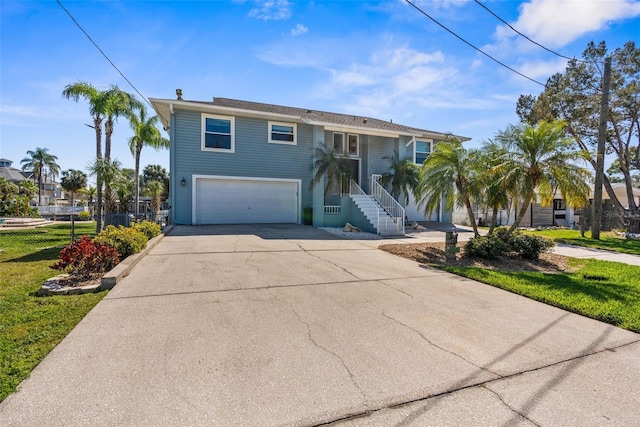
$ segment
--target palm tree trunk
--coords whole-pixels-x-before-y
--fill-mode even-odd
[[[517,217],[512,225],[507,232],[503,235],[502,240],[506,241],[517,227],[518,227],[524,217],[526,213],[527,209],[531,203],[532,197],[529,196],[524,199],[520,210]]]
[[[138,221],[139,209],[139,200],[140,196],[139,179],[140,155],[141,155],[142,144],[138,143],[136,147],[135,164],[135,220]]]
[[[488,235],[491,235],[493,232],[494,228],[495,228],[497,223],[496,218],[498,214],[498,207],[496,206],[494,206],[492,212],[492,219],[490,225],[489,232],[488,230]]]
[[[474,237],[480,236],[479,235],[479,234],[475,218],[469,197],[465,197],[464,200],[467,211],[468,216],[470,220],[474,233]]]
[[[42,193],[43,189],[41,167],[38,173],[38,205],[41,206],[42,204]]]
[[[71,192],[71,241],[72,243],[75,239],[75,229],[74,210],[74,192]]]
[[[102,178],[99,172],[96,175],[96,233],[99,233],[102,229]],[[101,129],[101,118],[97,115],[94,120],[94,127],[96,134],[96,160],[102,159],[102,149],[101,138],[102,134]]]

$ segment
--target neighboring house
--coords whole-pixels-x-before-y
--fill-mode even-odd
[[[11,160],[0,158],[0,176],[6,179],[14,184],[19,185],[23,180],[27,179],[21,170],[11,167],[13,162]]]
[[[274,223],[311,223],[315,226],[343,226],[346,222],[380,234],[398,234],[403,232],[405,212],[380,191],[377,177],[387,171],[389,160],[382,158],[396,151],[421,163],[430,152],[432,144],[447,138],[447,134],[400,125],[392,122],[365,117],[214,97],[212,102],[183,100],[181,96],[176,99],[150,99],[170,136],[170,200],[172,221],[177,224]],[[314,148],[323,145],[332,147],[343,156],[353,174],[353,182],[325,195],[323,181],[311,187]],[[442,221],[450,221],[451,213],[442,212],[432,217]],[[378,197],[370,197],[372,190]]]
[[[539,202],[530,204],[520,225],[522,227],[549,227],[553,226],[579,228],[581,209],[575,210],[567,206],[561,195],[557,192],[551,206],[543,207]],[[606,231],[623,226],[619,214],[612,204],[607,191],[603,189],[603,204],[601,228]],[[611,183],[614,192],[624,207],[628,210],[628,202],[625,183]],[[507,210],[500,210],[496,221],[498,225],[510,225],[515,221],[513,208],[507,218]],[[491,212],[484,212],[475,207],[474,213],[480,225],[487,225],[491,218]],[[465,208],[456,208],[454,215],[454,223],[469,224]],[[640,189],[634,188],[633,190],[637,203],[640,204]],[[591,188],[590,202],[592,202],[593,188]]]
[[[50,206],[57,205],[57,200],[63,198],[63,192],[60,183],[56,182],[49,174],[43,174],[42,181],[42,206]],[[33,180],[38,185],[38,181],[34,175],[33,171],[24,171],[23,174],[29,179]],[[36,195],[33,200],[36,206],[38,203],[38,196]]]

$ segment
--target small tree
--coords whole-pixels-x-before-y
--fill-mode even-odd
[[[415,194],[415,190],[419,184],[420,171],[419,167],[415,164],[411,158],[400,158],[399,153],[395,150],[392,156],[384,156],[383,159],[391,161],[386,173],[382,174],[381,183],[382,185],[390,188],[390,194],[397,199],[404,198],[405,205],[409,204],[411,194]]]
[[[472,207],[471,200],[479,194],[479,184],[476,159],[479,153],[473,150],[469,151],[464,148],[459,140],[452,139],[436,144],[435,148],[423,164],[420,174],[420,180],[416,191],[419,206],[425,205],[425,212],[430,212],[438,206],[444,198],[446,209],[453,210],[454,205],[466,207],[467,213],[476,237],[479,235],[475,217]]]
[[[73,211],[75,195],[80,190],[86,187],[87,183],[87,175],[81,171],[73,169],[63,171],[62,176],[61,185],[64,190],[70,194],[71,198],[72,213],[71,214],[71,241],[75,240],[75,221]]]
[[[312,186],[320,182],[326,175],[326,181],[324,191],[325,195],[329,193],[330,189],[334,188],[338,185],[346,185],[342,180],[344,176],[350,177],[350,171],[348,165],[345,161],[346,157],[337,153],[334,148],[323,144],[314,148],[314,159],[312,165],[313,177],[311,183]]]
[[[59,167],[57,163],[57,156],[48,153],[48,149],[37,147],[36,149],[27,151],[28,156],[21,160],[23,170],[31,170],[38,183],[38,205],[42,205],[43,178],[50,174],[54,177],[59,173]]]
[[[157,213],[160,209],[161,197],[164,191],[164,185],[159,181],[152,181],[147,183],[144,189],[145,194],[152,199],[151,203],[153,212],[153,220],[156,220]]]

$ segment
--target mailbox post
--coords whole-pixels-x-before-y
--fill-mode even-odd
[[[459,251],[459,249],[457,246],[457,239],[458,235],[455,227],[453,227],[452,231],[446,233],[445,248],[445,252],[447,259],[455,259],[456,255]]]

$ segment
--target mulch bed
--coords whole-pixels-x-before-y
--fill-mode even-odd
[[[460,251],[454,259],[447,259],[445,252],[445,243],[421,243],[417,244],[392,244],[379,246],[381,250],[428,265],[463,266],[510,271],[526,271],[552,273],[569,272],[568,257],[550,252],[541,253],[539,260],[529,260],[516,256],[507,256],[497,260],[487,260],[466,256],[464,252],[464,247],[460,247]]]

